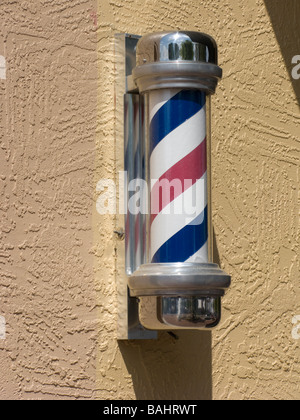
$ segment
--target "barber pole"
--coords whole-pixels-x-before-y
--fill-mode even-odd
[[[217,46],[212,37],[202,33],[184,31],[164,32],[146,35],[138,41],[136,53],[136,65],[131,76],[140,96],[145,98],[147,116],[145,125],[147,133],[145,141],[148,188],[151,188],[149,203],[150,213],[147,233],[147,255],[146,262],[142,257],[142,264],[129,278],[130,295],[138,298],[140,319],[143,326],[149,329],[203,329],[216,327],[221,317],[221,299],[230,284],[230,277],[213,262],[212,250],[210,162],[209,158],[210,146],[208,100],[210,95],[214,93],[218,83],[222,76],[222,71],[218,64]],[[140,249],[136,241],[134,250],[139,253]]]
[[[199,262],[204,263],[208,262],[208,222],[207,199],[207,156],[206,133],[206,93],[199,91],[183,90],[179,91],[171,90],[153,91],[149,96],[150,128],[150,176],[153,183],[151,194],[151,263]],[[192,216],[186,213],[185,204],[195,202],[195,212]]]

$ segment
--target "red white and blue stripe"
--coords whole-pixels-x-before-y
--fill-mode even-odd
[[[149,93],[149,104],[150,126],[149,136],[150,150],[150,178],[152,183],[151,194],[151,223],[150,254],[152,263],[198,262],[203,263],[208,262],[208,227],[207,194],[207,153],[206,130],[206,95],[203,91],[189,90],[176,90],[172,89],[153,91]],[[193,215],[185,210],[185,203],[193,203]],[[172,188],[161,188],[165,185],[172,184]]]

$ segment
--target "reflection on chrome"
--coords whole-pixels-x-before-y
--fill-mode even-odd
[[[221,297],[216,297],[187,296],[185,297],[163,297],[159,299],[158,310],[158,319],[165,324],[170,325],[170,327],[183,327],[192,329],[207,328],[212,328],[218,325],[221,317]]]
[[[192,41],[190,37],[183,33],[170,33],[162,38],[160,44],[160,61],[172,61],[176,60],[183,61],[206,61],[207,54],[208,54],[206,46]]]

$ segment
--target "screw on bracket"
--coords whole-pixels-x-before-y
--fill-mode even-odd
[[[119,228],[118,230],[114,230],[114,232],[117,236],[119,240],[124,240],[125,238],[125,232],[123,228]]]

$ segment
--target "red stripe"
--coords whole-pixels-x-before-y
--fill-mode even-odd
[[[181,194],[193,185],[204,175],[207,169],[207,159],[206,138],[204,141],[191,152],[162,175],[153,187],[151,193],[151,224],[157,215],[170,203]],[[164,191],[163,184],[160,182],[164,180],[169,181],[169,183],[173,181],[172,186]]]

